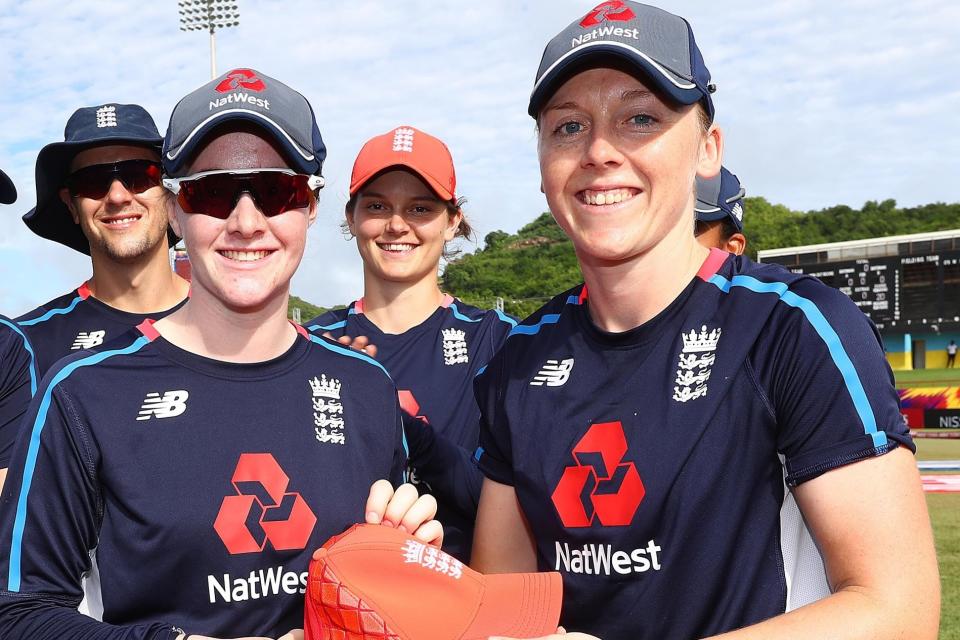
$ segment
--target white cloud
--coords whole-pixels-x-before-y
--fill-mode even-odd
[[[312,100],[329,152],[319,220],[310,231],[307,254],[293,284],[293,293],[318,304],[343,303],[361,294],[360,263],[353,244],[342,240],[338,230],[353,157],[365,139],[406,122],[444,138],[457,161],[459,184],[480,239],[492,229],[516,230],[546,208],[539,186],[532,120],[526,114],[526,102],[545,41],[591,7],[589,0],[493,0],[481,3],[363,0],[346,3],[318,3],[307,0],[243,0],[240,27],[217,34],[219,70],[250,65],[295,87]],[[726,164],[741,177],[750,193],[802,209],[893,197],[903,204],[959,200],[956,120],[960,97],[946,68],[960,57],[954,25],[960,22],[960,7],[949,0],[861,0],[827,3],[812,0],[746,1],[677,0],[665,8],[688,17],[718,85],[718,118],[728,135]],[[18,204],[0,211],[8,219],[0,244],[2,312],[16,313],[68,290],[89,274],[89,264],[69,250],[35,238],[16,218],[33,205],[33,162],[41,145],[61,138],[66,119],[76,107],[108,101],[140,102],[153,113],[162,131],[176,99],[209,79],[208,39],[205,34],[179,32],[175,2],[132,3],[125,0],[0,2],[0,164],[15,180],[22,196]]]

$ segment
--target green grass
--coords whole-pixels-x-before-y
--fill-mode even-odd
[[[894,371],[897,387],[900,388],[922,386],[960,386],[960,368],[951,368],[949,369],[936,369],[902,370]]]
[[[927,501],[933,525],[942,584],[941,609],[940,640],[960,640],[960,494],[927,494]]]
[[[920,460],[960,460],[960,439],[915,438],[914,441],[917,447],[916,459]]]

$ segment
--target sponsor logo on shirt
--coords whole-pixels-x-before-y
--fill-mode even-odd
[[[556,387],[564,385],[570,377],[574,363],[574,358],[570,358],[561,360],[548,359],[538,373],[529,384],[532,386],[543,386]]]
[[[678,364],[673,395],[673,399],[678,402],[687,402],[707,395],[708,388],[707,383],[711,375],[713,365],[715,361],[715,351],[722,332],[721,328],[709,330],[706,325],[702,325],[699,335],[693,328],[687,333],[681,333],[683,347],[678,359]]]
[[[207,576],[209,601],[213,605],[218,599],[224,602],[240,602],[259,599],[265,597],[281,595],[301,595],[305,593],[308,576],[308,572],[299,572],[285,571],[283,566],[252,571],[244,577],[234,577],[226,573],[221,576]]]
[[[452,365],[469,362],[468,350],[466,342],[465,332],[454,328],[442,329],[444,365]]]
[[[634,462],[624,460],[628,447],[621,421],[593,424],[571,451],[575,465],[566,467],[551,497],[563,525],[568,528],[592,527],[596,522],[605,527],[630,525],[645,494],[645,489]]]
[[[186,409],[186,404],[189,394],[186,390],[174,390],[161,393],[157,392],[148,393],[139,411],[136,421],[144,421],[154,417],[160,419],[178,416],[184,413]]]
[[[79,332],[74,341],[71,347],[71,350],[87,349],[102,344],[106,334],[105,330],[98,330],[96,331],[85,332],[83,331]]]
[[[652,569],[656,571],[662,569],[658,554],[663,549],[651,538],[646,546],[628,550],[615,550],[611,544],[585,544],[580,547],[572,547],[566,542],[555,541],[556,560],[554,570],[587,575],[628,575],[634,573],[644,573]]]
[[[271,453],[245,453],[240,456],[231,480],[236,494],[225,496],[214,523],[214,529],[231,555],[262,552],[268,541],[275,550],[299,550],[305,548],[316,522],[316,517],[300,493],[288,492],[289,478]]]
[[[344,445],[345,441],[343,410],[340,396],[341,390],[341,381],[322,374],[320,378],[315,377],[309,381],[312,395],[312,403],[316,437],[319,442]]]

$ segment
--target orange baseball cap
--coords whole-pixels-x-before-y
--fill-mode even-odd
[[[304,627],[307,640],[484,640],[493,634],[519,638],[534,638],[556,633],[562,600],[562,580],[558,572],[484,575],[470,569],[449,555],[394,528],[380,525],[359,524],[326,542],[310,565]]]
[[[392,167],[405,167],[410,169],[423,179],[443,201],[455,200],[456,178],[452,157],[446,145],[440,140],[424,132],[409,126],[401,126],[391,131],[368,140],[361,149],[354,163],[349,192],[352,197],[366,182],[385,169]]]

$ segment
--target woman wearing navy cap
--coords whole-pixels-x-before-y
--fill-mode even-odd
[[[398,385],[403,409],[408,412],[407,425],[413,478],[439,499],[438,519],[444,523],[444,550],[463,561],[468,561],[482,476],[470,458],[477,444],[479,411],[473,396],[473,380],[478,370],[492,357],[516,322],[501,312],[479,309],[447,295],[440,289],[437,276],[441,258],[448,256],[448,243],[458,237],[470,237],[471,229],[462,211],[463,199],[456,196],[456,173],[448,147],[436,137],[407,125],[367,140],[354,162],[345,222],[363,260],[364,296],[346,309],[331,311],[305,324],[310,331],[327,332],[338,338],[364,336],[377,346],[377,355]]]
[[[478,461],[485,475],[473,552],[473,567],[483,572],[558,570],[565,580],[562,624],[567,630],[607,638],[935,638],[938,624],[939,586],[930,525],[906,428],[875,328],[848,298],[816,280],[699,245],[693,235],[695,177],[713,177],[720,170],[724,136],[713,121],[712,84],[686,20],[649,6],[620,0],[604,3],[576,20],[547,45],[528,110],[537,121],[542,183],[551,211],[574,245],[586,283],[560,295],[517,327],[477,381],[477,397],[483,413]],[[544,386],[541,375],[551,361],[568,363],[563,379]]]
[[[307,570],[312,551],[357,521],[385,522],[438,545],[442,538],[432,497],[419,498],[410,484],[398,488],[407,461],[395,386],[381,366],[366,355],[306,332],[286,319],[289,284],[303,253],[307,229],[314,218],[325,150],[310,106],[303,96],[269,76],[247,69],[233,71],[189,94],[175,107],[164,147],[164,186],[177,196],[169,221],[185,242],[192,261],[192,296],[180,311],[101,346],[61,361],[44,380],[31,407],[10,469],[8,498],[0,508],[0,638],[192,640],[244,636],[301,639]],[[208,108],[239,75],[245,81],[231,94],[238,101]]]

